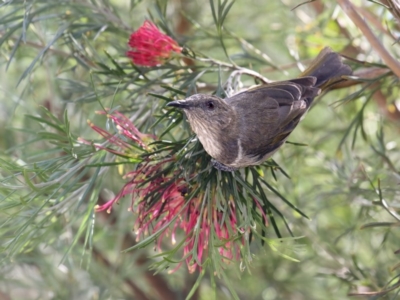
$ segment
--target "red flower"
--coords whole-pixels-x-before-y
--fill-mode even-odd
[[[132,49],[132,50],[127,51],[126,55],[131,58],[136,65],[147,66],[155,66],[163,63],[163,62],[171,57],[172,52],[181,53],[182,49],[175,40],[160,32],[158,28],[151,22],[146,20],[142,26],[130,36],[128,44]]]
[[[245,230],[240,228],[236,217],[237,213],[233,199],[226,200],[226,215],[219,209],[213,199],[207,206],[202,193],[190,199],[186,196],[190,189],[196,189],[196,183],[192,183],[190,187],[185,178],[179,176],[179,170],[166,171],[174,160],[172,156],[161,158],[144,158],[135,170],[126,173],[124,177],[127,181],[124,186],[116,196],[100,206],[95,207],[96,212],[103,211],[110,212],[113,205],[126,196],[131,197],[131,205],[129,209],[137,216],[134,226],[137,240],[143,239],[146,235],[156,234],[156,249],[161,252],[161,243],[166,237],[170,237],[172,245],[176,243],[177,232],[182,233],[183,257],[190,272],[200,269],[207,258],[214,255],[213,249],[217,249],[219,254],[226,263],[233,260],[240,260],[241,247],[244,243],[243,234]],[[148,148],[143,140],[154,138],[140,132],[127,117],[117,112],[100,112],[106,115],[113,123],[118,131],[117,135],[100,128],[89,122],[90,126],[108,141],[114,148],[106,146],[106,144],[93,144],[97,148],[120,156],[134,158],[139,146],[145,152]],[[182,260],[170,273],[175,271],[183,264]],[[92,145],[92,143],[81,139],[84,143]]]
[[[207,209],[201,208],[203,199],[195,198],[188,200],[184,198],[187,191],[187,185],[183,178],[174,179],[173,177],[157,177],[164,165],[173,159],[167,159],[154,164],[146,163],[137,169],[125,175],[126,178],[131,178],[114,198],[101,206],[96,207],[96,212],[105,210],[109,212],[114,204],[127,195],[131,195],[132,202],[129,210],[137,214],[137,218],[134,226],[137,241],[149,234],[158,234],[156,248],[161,253],[161,243],[165,237],[170,236],[172,245],[176,243],[176,231],[179,230],[184,234],[183,253],[189,272],[193,273],[197,268],[202,269],[202,265],[209,254],[210,239],[213,231],[218,239],[214,244],[219,244],[218,249],[219,253],[227,262],[240,259],[240,246],[243,242],[243,239],[233,240],[242,234],[238,232],[235,207],[232,201],[228,201],[229,221],[221,224],[224,215],[215,208],[210,215]],[[159,199],[155,201],[148,196],[159,194]],[[174,272],[181,266],[182,262],[169,272]]]

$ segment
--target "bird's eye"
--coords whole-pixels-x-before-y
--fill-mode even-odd
[[[214,102],[212,101],[207,101],[206,104],[207,109],[212,110],[215,108]]]

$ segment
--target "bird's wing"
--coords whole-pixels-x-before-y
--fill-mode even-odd
[[[238,125],[240,131],[241,141],[246,155],[261,159],[281,146],[285,141],[287,137],[297,125],[302,115],[307,111],[309,100],[315,97],[319,93],[319,89],[314,87],[315,81],[315,77],[304,77],[290,81],[285,81],[259,86],[233,96],[224,100],[235,108],[240,119]]]

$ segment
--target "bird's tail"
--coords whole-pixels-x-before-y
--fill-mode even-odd
[[[299,76],[301,77],[308,76],[312,76],[317,78],[315,86],[323,90],[329,87],[334,84],[343,80],[340,76],[347,75],[351,75],[352,71],[350,67],[342,62],[340,55],[333,51],[329,47],[325,47],[313,61],[309,67]]]

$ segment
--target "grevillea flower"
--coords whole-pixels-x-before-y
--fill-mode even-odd
[[[133,211],[137,216],[134,227],[137,241],[149,234],[159,234],[155,248],[161,253],[161,243],[165,237],[171,236],[171,243],[175,245],[177,230],[184,234],[183,254],[189,270],[192,274],[198,267],[200,269],[208,250],[212,230],[218,239],[218,250],[221,256],[228,261],[240,259],[240,244],[232,241],[234,234],[237,230],[237,224],[235,214],[235,208],[233,202],[230,203],[229,222],[221,224],[222,213],[214,209],[210,215],[208,210],[201,209],[202,202],[200,198],[184,199],[189,187],[182,178],[174,178],[174,176],[157,176],[161,173],[163,165],[173,160],[167,159],[154,164],[150,162],[144,164],[134,171],[127,173],[124,177],[130,179],[115,197],[103,205],[97,207],[95,211],[111,210],[112,206],[122,198],[130,195],[132,200],[129,210]],[[181,266],[180,262],[170,273],[175,271]],[[197,255],[194,260],[194,251]],[[153,195],[158,197],[148,196]]]
[[[98,111],[97,114],[107,114],[107,116],[115,125],[118,131],[120,136],[123,136],[129,141],[133,144],[137,144],[144,149],[148,149],[144,141],[144,140],[149,138],[154,140],[153,136],[141,133],[132,123],[126,116],[116,111],[111,114],[103,111]],[[113,134],[111,134],[107,131],[99,127],[88,121],[89,125],[97,132],[113,144],[117,146],[121,149],[129,150],[132,147],[130,143]],[[98,148],[103,149],[106,149],[99,145],[94,145]],[[112,152],[116,154],[121,154],[120,152],[116,152]],[[81,141],[86,142],[82,138]],[[105,150],[111,151],[111,149],[107,149]]]
[[[225,262],[240,259],[240,248],[243,242],[242,234],[243,230],[238,228],[235,205],[232,199],[227,200],[225,206],[225,214],[217,208],[216,203],[210,203],[206,205],[200,193],[197,197],[188,198],[189,190],[195,188],[196,183],[188,184],[185,178],[178,176],[179,172],[166,167],[175,162],[172,155],[162,159],[146,159],[134,170],[126,173],[124,177],[127,181],[121,190],[113,199],[102,205],[96,207],[96,211],[111,211],[113,205],[126,196],[130,196],[132,201],[129,209],[137,216],[134,227],[138,241],[148,235],[157,234],[156,250],[161,251],[161,243],[166,237],[170,237],[172,245],[176,243],[178,233],[183,236],[183,256],[190,272],[200,269],[206,258],[210,255],[211,247],[215,247]],[[148,136],[139,132],[129,119],[117,112],[106,115],[115,125],[120,135],[111,134],[89,122],[91,127],[119,149],[116,149],[95,144],[96,148],[129,158],[129,152],[133,150],[131,144],[137,144],[146,151],[147,147],[144,141]],[[181,262],[170,272],[174,272],[181,266]]]
[[[132,50],[127,51],[126,55],[137,65],[146,66],[155,66],[163,63],[172,56],[172,52],[181,53],[182,49],[175,40],[160,32],[158,28],[150,21],[146,20],[142,26],[138,30],[131,34],[128,44]]]

